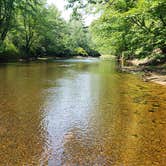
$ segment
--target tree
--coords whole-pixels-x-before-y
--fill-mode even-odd
[[[62,19],[60,13],[55,6],[49,6],[46,8],[42,11],[42,20],[41,25],[40,25],[38,30],[40,34],[41,38],[40,43],[45,51],[45,54],[52,55],[62,55],[64,50],[66,49],[65,46],[64,41],[66,37],[67,30],[67,26],[66,22]]]
[[[2,44],[5,39],[8,32],[9,31],[11,26],[11,22],[13,18],[14,11],[16,7],[18,2],[15,0],[1,0],[0,3],[0,43]]]
[[[122,54],[124,54],[129,57],[143,57],[152,54],[153,50],[157,49],[157,48],[161,49],[164,55],[166,52],[165,33],[166,35],[166,5],[165,0],[156,0],[152,1],[146,0],[140,0],[136,1],[130,0],[102,0],[94,1],[88,0],[84,1],[72,0],[68,0],[69,4],[69,7],[78,8],[81,10],[86,10],[90,6],[97,9],[96,11],[100,11],[101,15],[99,19],[93,22],[91,26],[91,31],[94,40],[100,51],[105,52],[119,56]]]
[[[85,27],[81,14],[78,14],[76,10],[73,14],[70,21],[68,22],[61,18],[61,14],[55,6],[50,6],[46,4],[46,0],[21,0],[23,1],[15,0],[2,0],[0,3],[0,45],[0,58],[3,59],[26,58],[27,60],[32,57],[43,56],[70,56],[77,55],[80,50],[85,53],[86,51],[89,55],[91,54],[95,55],[97,53],[92,50],[92,43],[91,37],[89,33],[89,28]]]

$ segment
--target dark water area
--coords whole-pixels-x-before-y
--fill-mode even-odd
[[[61,60],[45,63],[13,63],[0,65],[0,166],[29,166],[33,165],[42,166],[46,165],[51,166],[142,166],[166,166],[166,87],[157,84],[144,82],[140,79],[139,75],[130,74],[118,72],[116,65],[113,60],[85,59],[71,59],[69,60]]]

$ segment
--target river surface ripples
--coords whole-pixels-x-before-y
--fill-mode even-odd
[[[81,60],[72,59],[68,60],[61,60],[52,62],[34,63],[25,64],[21,63],[1,64],[0,67],[0,166],[43,166],[45,165],[52,166],[166,166],[166,87],[153,83],[143,82],[138,74],[136,75],[119,72],[114,61],[110,60],[105,61],[97,59],[83,59]]]

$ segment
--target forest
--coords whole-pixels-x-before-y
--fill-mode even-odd
[[[88,29],[84,24],[81,16],[77,16],[71,15],[70,21],[65,21],[61,16],[61,14],[58,10],[55,5],[48,5],[45,0],[7,0],[1,0],[0,3],[0,60],[2,61],[18,59],[28,59],[45,56],[53,56],[68,57],[76,55],[85,56],[98,56],[100,55],[97,51],[93,50],[94,46],[91,39],[91,36]]]
[[[79,1],[69,0],[70,6],[79,11],[83,9],[89,10],[89,8],[94,8],[91,11],[100,13],[100,17],[93,22],[90,27],[90,31],[92,34],[93,40],[96,45],[96,48],[103,54],[109,54],[114,55],[118,57],[123,57],[126,59],[143,58],[147,57],[164,63],[166,56],[166,0],[98,0],[94,1],[89,0],[85,1]]]
[[[0,60],[11,59],[15,59],[24,58],[28,59],[32,57],[51,56],[55,56],[68,57],[76,55],[87,56],[100,56],[100,54],[107,54],[114,55],[118,57],[124,56],[126,59],[150,57],[154,57],[165,62],[166,46],[166,4],[165,0],[97,0],[88,0],[84,1],[78,0],[68,0],[67,8],[72,8],[73,12],[69,21],[65,21],[61,16],[61,14],[55,6],[46,4],[48,3],[44,0],[0,0]],[[92,22],[90,26],[86,26],[82,17],[83,13],[89,13],[94,14],[98,13],[99,17]]]

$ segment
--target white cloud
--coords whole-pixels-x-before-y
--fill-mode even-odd
[[[65,0],[47,0],[47,3],[50,4],[55,4],[59,10],[60,11],[61,11],[62,16],[65,20],[69,20],[71,12],[72,12],[71,9],[67,10],[65,8],[66,3]],[[85,23],[86,25],[90,25],[90,24],[95,18],[95,16],[93,15],[87,15],[84,17]]]

